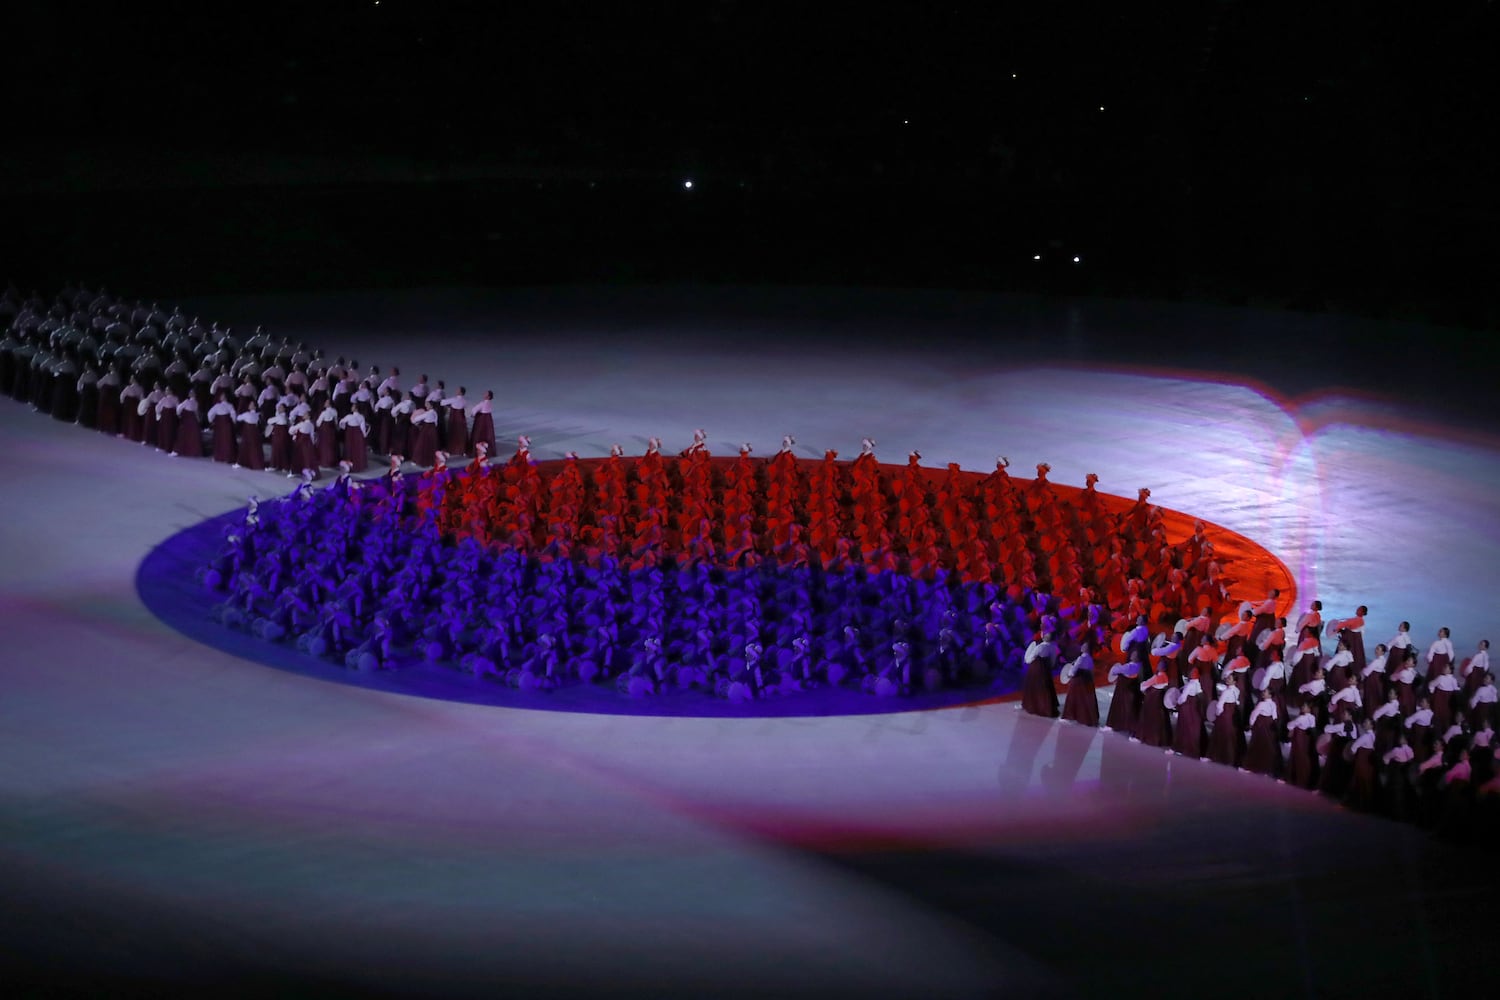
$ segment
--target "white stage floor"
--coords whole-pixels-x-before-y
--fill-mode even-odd
[[[321,984],[320,992],[452,992],[555,985],[604,993],[913,996],[1090,995],[1149,965],[1167,994],[1205,989],[1226,951],[1247,991],[1260,975],[1303,995],[1454,994],[1464,971],[1444,959],[1481,903],[1451,874],[1474,862],[1403,826],[1348,813],[1303,791],[1017,713],[1010,705],[852,718],[732,720],[535,713],[405,698],[293,676],[195,644],[156,622],[135,595],[134,571],[148,550],[181,527],[288,488],[287,479],[169,457],[43,418],[8,400],[0,406],[0,452],[10,459],[0,492],[0,600],[6,636],[0,679],[0,934],[25,975],[106,986],[242,982],[249,993]],[[1207,376],[1109,367],[1159,323],[1160,350],[1130,357],[1207,371],[1235,367],[1234,350],[1173,352],[1175,343],[1256,333],[1269,350],[1296,357],[1296,319],[1165,306],[1062,308],[1000,302],[944,314],[940,297],[779,292],[767,307],[750,294],[552,291],[511,296],[447,292],[200,302],[205,317],[252,324],[358,359],[496,392],[499,434],[530,433],[538,457],[603,454],[615,440],[636,453],[653,434],[675,451],[702,425],[716,454],[749,440],[766,456],[791,431],[802,454],[854,453],[867,435],[887,462],[920,449],[926,464],[988,469],[1003,452],[1019,475],[1045,459],[1055,481],[1135,494],[1239,530],[1275,552],[1335,617],[1367,604],[1373,643],[1407,617],[1421,643],[1447,625],[1463,655],[1496,623],[1491,593],[1500,559],[1500,450],[1480,434],[1412,423],[1397,409],[1335,394],[1293,402]],[[1263,357],[1243,367],[1265,381],[1283,361]]]

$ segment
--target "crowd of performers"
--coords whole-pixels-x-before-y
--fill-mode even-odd
[[[1495,688],[1486,642],[1460,662],[1444,629],[1423,655],[1404,624],[1391,641],[1366,652],[1364,612],[1325,625],[1317,604],[1290,629],[1273,592],[1258,604],[1240,604],[1203,528],[1172,544],[1146,489],[1127,511],[1107,511],[1091,477],[1075,501],[1059,497],[1041,464],[1032,483],[1013,483],[1002,459],[990,476],[923,470],[915,453],[902,473],[877,464],[870,440],[852,463],[797,461],[788,438],[774,458],[713,462],[700,431],[687,451],[667,458],[654,440],[644,456],[538,467],[524,437],[511,460],[494,466],[493,394],[472,402],[423,375],[405,391],[398,368],[384,374],[257,331],[249,337],[143,303],[69,287],[53,300],[0,295],[0,390],[54,417],[171,453],[304,478],[288,500],[253,507],[204,576],[227,596],[216,612],[223,620],[366,670],[391,667],[405,656],[449,662],[525,689],[601,681],[634,696],[691,686],[733,699],[754,699],[821,685],[849,685],[883,696],[964,684],[1021,685],[1025,711],[1098,726],[1097,675],[1114,688],[1104,726],[1147,745],[1264,774],[1394,816],[1437,823],[1443,809],[1498,790],[1491,749]],[[390,458],[386,476],[358,483],[372,453]],[[342,470],[330,488],[312,490],[319,468]],[[474,454],[466,469],[449,470],[448,456]],[[429,470],[403,478],[406,460]]]
[[[1422,650],[1403,620],[1389,642],[1366,646],[1366,607],[1347,618],[1324,621],[1321,602],[1314,602],[1293,627],[1276,613],[1276,593],[1260,604],[1246,603],[1224,623],[1208,607],[1153,636],[1145,615],[1116,639],[1119,658],[1105,675],[1113,690],[1103,727],[1164,751],[1259,773],[1339,799],[1355,808],[1462,831],[1477,800],[1493,813],[1500,798],[1493,751],[1496,689],[1487,640],[1481,640],[1472,654],[1460,659],[1446,627]],[[1026,649],[1022,707],[1029,712],[1095,727],[1101,722],[1095,686],[1099,645],[1068,654],[1054,633],[1043,632]],[[1053,677],[1065,688],[1060,705]]]
[[[358,360],[329,359],[301,344],[274,340],[260,329],[247,338],[181,313],[71,287],[50,302],[35,296],[22,300],[13,290],[0,297],[0,390],[56,418],[181,457],[208,458],[237,467],[279,472],[291,477],[347,464],[352,472],[365,472],[371,455],[408,457],[419,466],[431,466],[438,451],[467,455],[479,442],[494,450],[493,393],[471,401],[464,386],[451,394],[442,380],[430,382],[425,374],[404,390],[399,368],[361,370]]]
[[[1023,487],[1010,479],[1003,460],[989,477],[924,469],[914,454],[903,471],[878,464],[870,440],[853,462],[796,460],[790,438],[770,460],[754,459],[747,444],[731,462],[714,462],[699,431],[685,453],[668,457],[654,440],[643,456],[536,464],[524,436],[509,461],[491,466],[484,449],[463,469],[449,469],[442,454],[432,470],[407,478],[394,463],[388,475],[359,484],[344,473],[327,489],[300,488],[288,501],[259,506],[230,534],[206,579],[227,593],[219,617],[269,639],[287,639],[365,670],[392,666],[404,656],[441,661],[530,690],[580,682],[611,682],[637,697],[685,687],[744,701],[832,684],[886,696],[972,685],[1017,686],[1028,641],[1043,629],[1061,635],[1067,649],[1101,644],[1132,615],[1150,613],[1151,580],[1216,604],[1229,598],[1202,530],[1179,546],[1160,544],[1160,511],[1142,497],[1125,513],[1108,513],[1091,481],[1076,503],[1062,499],[1044,475]],[[1080,565],[1077,544],[1096,543],[1115,556]],[[1186,558],[1196,573],[1158,562]],[[1057,586],[1070,588],[1072,600],[1052,596]]]

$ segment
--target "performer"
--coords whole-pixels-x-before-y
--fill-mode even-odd
[[[1141,694],[1138,682],[1144,659],[1144,647],[1137,643],[1132,646],[1129,660],[1111,667],[1107,678],[1115,684],[1104,731],[1116,730],[1128,734],[1135,732],[1140,712]]]
[[[180,400],[167,385],[162,391],[155,405],[155,439],[153,443],[158,452],[170,452],[175,451],[177,426],[177,407]]]
[[[259,426],[260,415],[258,410],[252,407],[239,413],[235,419],[239,429],[239,443],[234,467],[260,471],[265,469],[265,457],[261,431]]]
[[[337,410],[330,401],[323,404],[315,422],[315,436],[317,461],[320,467],[335,468],[339,463],[338,431],[341,425]]]
[[[1178,697],[1176,722],[1173,741],[1173,751],[1179,755],[1205,760],[1206,732],[1204,719],[1202,686],[1199,669],[1193,668]]]
[[[411,415],[411,426],[413,438],[411,461],[420,466],[432,466],[437,450],[437,435],[438,415],[430,400]]]
[[[1435,677],[1432,678],[1428,686],[1430,702],[1432,707],[1435,727],[1439,732],[1445,731],[1452,722],[1454,709],[1462,703],[1459,701],[1461,690],[1450,663],[1444,663]]]
[[[368,466],[367,445],[366,441],[368,424],[363,414],[354,410],[337,422],[343,431],[344,439],[344,453],[351,472],[364,472]]]
[[[1314,789],[1317,778],[1316,731],[1317,721],[1313,713],[1304,711],[1292,718],[1288,725],[1290,746],[1287,763],[1289,783],[1303,789]]]
[[[281,472],[290,472],[293,464],[292,445],[287,407],[279,403],[269,419],[265,421],[269,433],[270,455],[270,469]]]
[[[394,426],[394,409],[400,390],[394,392],[383,384],[378,393],[374,406],[374,417],[370,439],[370,446],[376,453],[388,455],[391,451],[392,437]]]
[[[1437,637],[1429,647],[1426,656],[1427,672],[1426,676],[1429,681],[1439,673],[1444,665],[1451,664],[1454,659],[1454,648],[1450,638],[1449,628],[1439,628]]]
[[[184,397],[176,407],[177,429],[172,455],[199,458],[203,457],[203,447],[201,426],[198,419],[198,400],[190,394]]]
[[[1478,688],[1469,700],[1470,711],[1469,715],[1472,727],[1477,731],[1487,728],[1493,721],[1497,696],[1496,688],[1492,673],[1486,672]]]
[[[473,440],[476,445],[481,442],[487,445],[488,452],[493,454],[495,450],[495,435],[492,411],[493,403],[493,390],[487,390],[481,400],[474,407],[474,416],[471,434]]]
[[[1058,649],[1050,632],[1043,635],[1040,640],[1032,642],[1023,656],[1026,668],[1023,680],[1022,709],[1030,714],[1053,718],[1059,717],[1058,703],[1052,676],[1052,668],[1058,656]]]
[[[1360,733],[1349,749],[1353,756],[1350,785],[1345,800],[1350,807],[1370,812],[1376,807],[1379,791],[1375,751],[1376,736],[1372,725],[1367,719],[1360,728]]]
[[[299,476],[310,472],[316,478],[318,464],[314,440],[315,426],[307,414],[303,416],[290,426],[292,459],[292,465],[288,476]]]
[[[1463,682],[1464,698],[1468,698],[1478,689],[1490,667],[1488,640],[1481,640],[1474,655],[1463,663],[1460,673]]]
[[[1141,684],[1142,704],[1135,732],[1131,739],[1149,746],[1169,748],[1171,744],[1170,718],[1165,703],[1165,698],[1170,682],[1165,670],[1161,669]]]
[[[468,450],[468,427],[466,413],[465,387],[460,386],[456,395],[445,398],[442,404],[447,413],[446,450],[450,456],[467,454]]]
[[[391,409],[392,422],[391,437],[388,454],[408,455],[414,440],[411,423],[416,406],[412,398],[397,398],[393,396],[396,400]]]
[[[1269,690],[1263,690],[1249,718],[1250,739],[1245,761],[1246,770],[1278,778],[1281,770],[1281,755],[1278,732],[1279,709]]]
[[[1093,675],[1092,640],[1086,636],[1081,640],[1079,655],[1062,669],[1060,679],[1067,687],[1061,717],[1065,720],[1091,727],[1097,727],[1099,723],[1099,710]]]
[[[1216,713],[1212,721],[1213,725],[1209,740],[1209,758],[1216,763],[1238,767],[1243,753],[1243,740],[1240,728],[1238,707],[1240,690],[1236,684],[1229,682],[1220,685],[1221,690],[1215,703]]]
[[[211,429],[214,461],[229,464],[236,463],[235,419],[236,415],[233,405],[228,401],[227,393],[221,389],[216,395],[215,402],[207,411],[206,417]]]

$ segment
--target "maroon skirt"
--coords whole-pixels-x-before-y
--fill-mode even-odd
[[[1183,697],[1179,704],[1172,747],[1175,751],[1185,756],[1198,758],[1204,756],[1206,734],[1201,700],[1196,697]]]
[[[292,472],[298,474],[308,470],[316,472],[318,466],[316,448],[311,435],[307,434],[296,434],[292,443]]]
[[[333,468],[337,466],[339,461],[338,436],[337,425],[332,421],[326,421],[316,425],[316,448],[318,464],[323,467]]]
[[[357,473],[365,471],[368,466],[367,444],[365,434],[356,427],[351,426],[344,429],[344,450],[345,458],[350,464],[351,472]]]
[[[1142,743],[1149,746],[1166,747],[1171,744],[1170,718],[1164,701],[1167,688],[1163,686],[1153,686],[1143,693],[1141,710],[1135,734]]]
[[[1279,775],[1281,762],[1279,743],[1277,738],[1276,721],[1266,716],[1259,716],[1252,727],[1248,750],[1245,755],[1244,766],[1253,772],[1274,776]]]
[[[1352,807],[1363,810],[1373,810],[1377,804],[1378,782],[1374,753],[1370,748],[1361,748],[1355,755],[1352,768],[1352,773],[1347,795],[1347,803]]]
[[[1110,729],[1132,735],[1136,728],[1140,712],[1141,694],[1138,684],[1138,678],[1121,675],[1116,678],[1112,699],[1105,723]]]
[[[100,432],[113,435],[121,433],[122,429],[121,421],[123,410],[120,404],[117,392],[112,388],[106,388],[100,395],[98,403],[97,428]]]
[[[373,429],[373,448],[378,454],[391,455],[392,436],[394,424],[394,418],[390,409],[378,409],[376,413]]]
[[[214,417],[212,428],[213,457],[215,461],[228,464],[236,461],[236,449],[234,427],[235,422],[233,418],[227,415],[222,414]]]
[[[144,418],[137,409],[137,401],[131,398],[121,404],[121,415],[120,432],[126,439],[140,444],[144,439]]]
[[[265,469],[265,460],[263,444],[260,428],[257,424],[243,422],[239,438],[237,457],[238,464],[245,469],[259,471]]]
[[[1236,706],[1227,706],[1217,715],[1209,741],[1208,756],[1214,762],[1231,766],[1238,766],[1243,752],[1241,733]]]
[[[387,454],[404,456],[409,458],[412,439],[410,419],[407,415],[403,414],[399,416],[393,415]]]
[[[156,435],[154,443],[159,450],[166,451],[171,451],[175,449],[178,418],[174,410],[166,409],[156,418]]]
[[[1433,657],[1426,670],[1426,679],[1430,681],[1440,675],[1444,666],[1451,663],[1451,658],[1446,653],[1436,653]]]
[[[424,422],[420,424],[414,424],[412,429],[413,439],[410,458],[417,466],[430,466],[434,464],[435,456],[437,449],[437,424]]]
[[[1434,729],[1440,733],[1446,732],[1453,720],[1453,696],[1455,692],[1434,689],[1430,693],[1430,705],[1433,712],[1433,721]]]
[[[1362,672],[1367,663],[1362,631],[1344,630],[1341,634],[1341,638],[1345,641],[1353,657],[1353,668],[1356,676]]]
[[[1314,788],[1317,771],[1316,764],[1315,741],[1312,729],[1293,729],[1291,733],[1287,780],[1293,785],[1306,789]]]
[[[1374,672],[1363,678],[1361,695],[1364,707],[1367,714],[1385,702],[1387,695],[1385,685],[1385,673]]]
[[[1068,685],[1061,715],[1063,719],[1095,728],[1099,723],[1099,711],[1093,676],[1089,671],[1080,670],[1075,672]]]
[[[270,467],[277,471],[289,471],[292,467],[292,456],[291,437],[288,426],[282,424],[272,425],[270,440]]]
[[[1025,667],[1022,690],[1022,709],[1030,714],[1053,718],[1059,717],[1059,708],[1051,671],[1052,659],[1040,657]]]
[[[199,458],[203,457],[203,447],[201,429],[195,412],[190,410],[178,418],[178,426],[173,451],[180,456]]]
[[[451,455],[459,455],[466,454],[468,450],[468,426],[466,417],[463,409],[455,406],[449,409],[446,440],[446,451]]]
[[[495,454],[496,444],[493,417],[491,413],[479,413],[475,415],[471,433],[471,438],[477,452],[477,445],[482,442],[487,445],[488,453],[492,458]]]

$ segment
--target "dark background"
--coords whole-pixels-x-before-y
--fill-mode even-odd
[[[1499,324],[1494,243],[1500,209],[1492,144],[1499,9],[1487,0],[1413,2],[1177,0],[1139,4],[913,2],[853,6],[739,2],[584,4],[558,0],[463,4],[351,1],[4,6],[4,156],[0,158],[1,279],[48,289],[69,278],[160,298],[218,292],[454,284],[503,286],[558,282],[698,282],[921,286],[1177,298],[1346,312],[1495,329]]]

